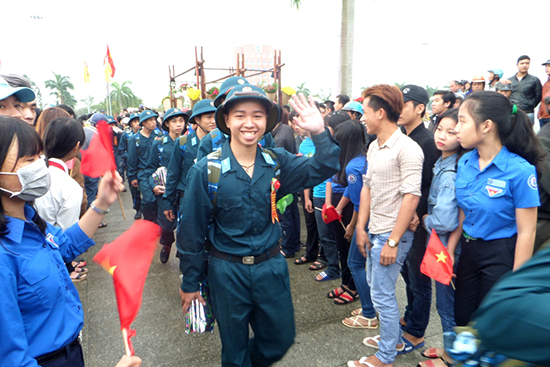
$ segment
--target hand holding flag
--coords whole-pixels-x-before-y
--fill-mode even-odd
[[[451,257],[441,242],[436,232],[432,228],[432,231],[428,245],[422,262],[420,268],[421,272],[427,276],[443,284],[448,285],[450,284],[453,273],[453,265]]]
[[[125,232],[110,244],[106,244],[96,255],[92,260],[101,266],[112,275],[113,279],[122,332],[124,336],[127,355],[135,355],[130,338],[135,336],[135,330],[130,329],[130,325],[134,320],[141,306],[143,289],[148,271],[157,245],[160,237],[160,227],[153,222],[142,220],[137,220],[130,229]]]
[[[323,221],[327,224],[328,224],[336,220],[338,220],[344,229],[345,231],[345,227],[342,221],[342,217],[336,210],[334,206],[327,207],[325,202],[322,207],[322,215]]]

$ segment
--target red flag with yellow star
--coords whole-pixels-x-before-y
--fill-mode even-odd
[[[341,221],[341,217],[333,206],[329,207],[326,206],[326,204],[323,204],[322,209],[322,217],[325,224],[328,224],[336,220]]]
[[[428,245],[422,262],[420,268],[421,272],[427,276],[443,284],[448,285],[450,284],[453,271],[453,266],[451,258],[445,247],[443,245],[434,229],[432,231]]]
[[[148,271],[157,245],[159,241],[161,231],[159,226],[152,222],[144,220],[137,220],[130,228],[110,244],[106,244],[94,257],[93,261],[99,264],[112,275],[121,325],[121,329],[126,329],[130,337],[136,335],[134,331],[129,329],[137,314],[141,305],[143,289]],[[133,356],[133,348],[128,337],[128,343]]]

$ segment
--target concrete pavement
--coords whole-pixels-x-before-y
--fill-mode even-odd
[[[141,309],[132,326],[138,333],[133,342],[136,354],[142,358],[144,366],[169,367],[190,366],[220,366],[221,345],[217,329],[212,333],[197,335],[187,335],[184,331],[185,325],[178,292],[180,284],[179,261],[174,257],[176,250],[174,245],[169,262],[163,265],[159,259],[160,245],[155,254],[145,285]],[[359,301],[346,305],[335,305],[325,294],[339,285],[339,281],[315,282],[314,277],[317,272],[308,270],[308,265],[293,265],[293,258],[288,260],[297,332],[295,343],[276,367],[311,366],[346,366],[347,361],[372,354],[376,351],[361,344],[363,337],[379,335],[379,330],[349,329],[340,322],[344,317],[348,317],[353,309],[360,307]],[[105,243],[110,243],[133,224],[134,219],[130,191],[121,194],[128,219],[124,222],[118,202],[112,205],[111,212],[105,217],[108,227],[98,230],[94,238],[97,244],[82,255],[88,262],[89,280],[76,284],[84,307],[85,323],[83,330],[83,348],[87,367],[99,367],[114,366],[124,353],[124,348],[111,276],[91,260]],[[434,301],[426,337],[426,347],[442,345],[442,332]],[[424,359],[419,353],[423,348],[406,355],[397,356],[394,366],[416,366],[417,362]],[[397,296],[402,314],[406,303],[404,282],[399,278]],[[305,228],[301,235],[305,238]]]

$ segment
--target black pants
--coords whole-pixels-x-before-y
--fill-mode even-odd
[[[350,242],[344,238],[345,230],[339,221],[334,221],[330,223],[330,225],[333,231],[339,255],[339,259],[342,276],[342,285],[344,285],[351,290],[355,291],[356,289],[354,281],[347,263],[350,244]],[[353,215],[353,203],[349,202],[344,208],[342,212],[342,223],[346,226],[350,223]],[[332,205],[336,207],[344,194],[338,193],[332,193]]]
[[[303,201],[302,199],[306,228],[307,232],[306,247],[306,253],[305,255],[308,259],[313,260],[317,259],[319,252],[319,235],[318,231],[314,212],[310,213],[305,209],[305,198],[303,198],[303,191],[302,194]],[[312,194],[312,188],[310,191],[310,200],[313,201]]]
[[[84,367],[84,361],[83,356],[82,349],[80,344],[73,347],[65,347],[67,350],[67,354],[63,356],[49,362],[39,365],[42,367]]]
[[[515,235],[509,238],[499,239],[489,241],[479,240],[468,240],[462,236],[461,244],[462,248],[457,272],[455,300],[455,317],[457,326],[466,326],[470,321],[473,314],[477,309],[485,296],[497,281],[505,274],[513,268],[517,235]]]
[[[133,207],[136,211],[140,211],[141,209],[141,194],[139,188],[134,186],[130,185],[130,190],[133,202]]]

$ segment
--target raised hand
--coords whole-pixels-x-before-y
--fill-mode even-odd
[[[301,120],[295,117],[293,121],[296,125],[314,135],[320,134],[325,130],[324,121],[312,98],[310,97],[308,102],[303,94],[300,93],[299,98],[297,95],[293,95],[290,104],[292,107],[298,114],[301,118]]]

